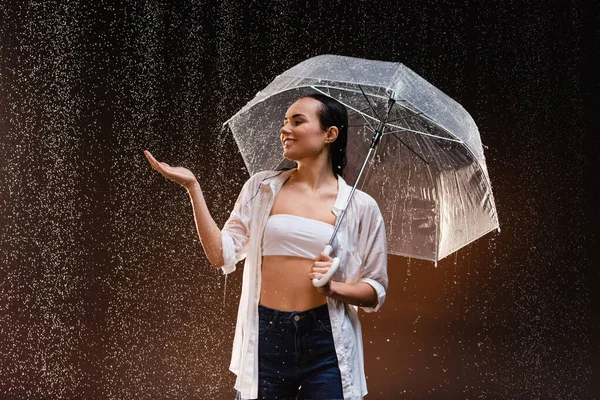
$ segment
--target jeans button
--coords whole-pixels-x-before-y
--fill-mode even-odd
[[[295,321],[299,321],[300,317],[299,315],[295,315],[294,318]]]

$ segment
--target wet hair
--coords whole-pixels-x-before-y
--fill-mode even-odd
[[[322,103],[317,112],[322,131],[332,126],[337,126],[339,133],[336,140],[330,143],[328,156],[332,163],[332,168],[334,175],[343,177],[343,173],[347,162],[346,151],[348,132],[348,117],[346,107],[338,101],[328,96],[318,93],[301,96],[301,98],[310,97]]]

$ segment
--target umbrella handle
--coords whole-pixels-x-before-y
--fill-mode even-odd
[[[330,280],[332,275],[335,273],[339,266],[340,261],[338,257],[334,257],[331,266],[327,272],[322,278],[318,279],[316,278],[312,280],[313,286],[317,287],[321,287],[325,285]],[[328,256],[330,255],[333,247],[329,244],[325,246],[323,253]]]

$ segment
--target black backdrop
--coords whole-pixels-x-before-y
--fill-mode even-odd
[[[0,2],[0,397],[4,399],[232,399],[234,376],[227,370],[241,285],[242,265],[227,281],[210,267],[198,240],[187,194],[150,168],[141,150],[148,149],[161,161],[188,167],[198,177],[216,222],[222,226],[248,173],[232,139],[219,126],[278,74],[309,57],[326,53],[402,62],[463,105],[479,126],[503,231],[491,233],[434,266],[426,262],[389,256],[390,289],[385,307],[377,314],[361,314],[369,399],[590,399],[598,396],[599,341],[597,199],[591,192],[597,184],[598,130],[591,101],[598,97],[599,8],[582,1],[427,2],[423,1],[242,2],[54,1]]]

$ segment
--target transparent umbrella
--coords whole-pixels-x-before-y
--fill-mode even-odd
[[[347,164],[344,177],[348,183],[372,196],[378,203],[386,224],[388,253],[434,261],[438,261],[491,231],[500,227],[478,129],[470,115],[462,106],[402,64],[331,55],[322,55],[305,60],[281,74],[223,125],[232,132],[250,174],[263,170],[295,165],[292,161],[281,159],[281,148],[277,136],[280,122],[288,107],[300,96],[311,93],[322,93],[339,101],[347,107],[349,122],[347,149]],[[333,266],[319,284],[324,284],[334,271]]]

